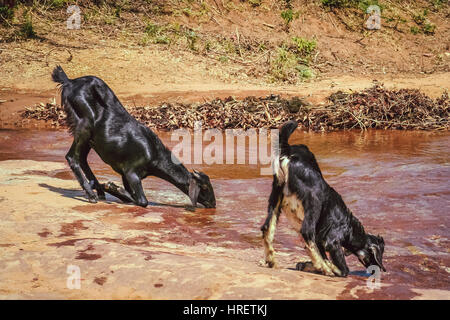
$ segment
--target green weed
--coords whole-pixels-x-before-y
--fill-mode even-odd
[[[14,13],[15,7],[10,8],[9,6],[0,6],[0,23],[2,23],[10,20],[14,17]]]
[[[24,13],[24,21],[21,25],[19,32],[19,36],[26,39],[32,38],[36,38],[38,36],[37,35],[33,27],[32,18],[31,12],[29,10]]]
[[[286,27],[288,28],[290,23],[295,19],[298,19],[300,14],[300,12],[298,11],[293,11],[293,10],[289,8],[281,12],[281,16],[285,22]]]

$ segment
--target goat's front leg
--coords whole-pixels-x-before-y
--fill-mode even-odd
[[[345,256],[342,247],[339,243],[334,243],[328,247],[328,251],[329,251],[333,266],[335,266],[335,268],[338,268],[338,272],[335,271],[337,270],[333,270],[335,274],[339,276],[345,277],[349,274],[349,269],[346,263]]]
[[[122,201],[126,203],[131,203],[135,202],[132,195],[133,193],[132,189],[131,189],[129,184],[125,175],[122,176],[122,180],[124,187],[124,188],[118,186],[112,182],[108,182],[104,184],[101,185],[102,189],[106,192],[116,197]]]
[[[332,271],[335,275],[339,276],[343,275],[342,274],[341,270],[328,259],[324,246],[322,245],[320,239],[316,244],[319,252],[322,258],[325,263]],[[317,273],[315,272],[322,272],[322,270],[317,270],[314,266],[314,264],[310,261],[306,262],[301,262],[297,263],[296,269],[301,271]]]
[[[311,259],[313,265],[316,270],[326,275],[331,276],[335,275],[331,267],[326,263],[318,246],[316,242],[316,227],[320,216],[321,208],[321,202],[312,195],[311,195],[305,199],[304,198],[303,204],[305,216],[302,225],[301,229],[301,233],[304,239],[306,244],[306,248]]]
[[[322,240],[319,239],[319,241],[316,241],[316,243],[323,259],[327,265],[331,268],[334,274],[338,276],[341,276],[342,274],[341,270],[331,261],[329,260],[324,247],[322,244]]]
[[[274,236],[276,227],[280,213],[281,205],[283,198],[282,187],[277,185],[276,177],[274,179],[271,195],[269,196],[268,214],[264,224],[261,228],[263,235],[263,242],[265,250],[265,261],[267,265],[271,268],[275,266],[274,251],[272,243],[273,243]]]
[[[335,275],[330,265],[325,261],[321,255],[315,242],[311,241],[307,242],[306,243],[306,248],[310,256],[312,261],[311,261],[315,269],[325,275],[331,276]]]
[[[81,164],[81,156],[85,147],[88,142],[88,138],[85,133],[80,133],[74,137],[73,143],[69,151],[66,155],[66,159],[69,165],[80,185],[85,191],[88,197],[89,202],[96,203],[98,199],[97,195],[93,191],[88,180],[86,178],[82,169]]]
[[[145,207],[148,205],[148,201],[146,197],[143,189],[141,180],[137,174],[133,172],[127,172],[123,177],[125,186],[127,187],[128,186],[130,192],[134,203],[140,206]],[[126,184],[125,182],[126,179]]]
[[[130,193],[125,189],[116,185],[112,182],[108,182],[106,183],[101,185],[101,188],[106,192],[126,203],[134,202],[134,201]]]

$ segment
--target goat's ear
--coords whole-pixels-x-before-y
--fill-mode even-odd
[[[201,179],[200,172],[194,169],[193,170],[192,174],[194,178],[199,179]]]
[[[196,207],[197,203],[198,196],[200,191],[200,187],[199,187],[198,183],[195,178],[192,178],[190,181],[188,194],[193,206]]]
[[[382,263],[382,257],[380,248],[376,245],[372,245],[370,248],[374,257],[375,261],[380,268],[384,271],[386,272],[386,270]]]

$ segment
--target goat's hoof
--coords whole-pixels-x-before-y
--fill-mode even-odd
[[[336,276],[341,276],[342,274],[341,270],[335,265],[330,261],[329,260],[325,260],[326,265],[327,265]]]
[[[312,268],[314,273],[332,277],[336,276],[335,275],[335,274],[329,266],[325,263],[320,264],[318,265],[314,265],[311,263],[312,264]]]
[[[135,204],[141,207],[146,208],[148,205],[148,201],[146,200],[142,200],[135,203]]]
[[[88,201],[91,203],[97,203],[99,198],[94,194],[92,195],[88,195]]]
[[[276,266],[276,265],[275,261],[266,261],[267,266],[270,268],[275,268]]]
[[[350,271],[344,271],[343,273],[342,271],[341,277],[347,277],[349,272]]]
[[[324,269],[320,270],[322,274],[327,276],[334,277],[336,276],[334,272],[326,268],[322,268]]]
[[[306,272],[314,272],[316,271],[311,261],[306,261],[308,262],[298,262],[296,265],[296,270]]]
[[[106,197],[104,193],[102,194],[97,193],[97,196],[99,200],[106,200]]]

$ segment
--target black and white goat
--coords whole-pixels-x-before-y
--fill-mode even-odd
[[[289,145],[287,141],[298,125],[296,121],[289,121],[282,126],[279,139],[280,153],[279,158],[274,160],[274,176],[268,208],[268,215],[262,227],[266,263],[271,267],[275,266],[274,251],[272,244],[276,226],[281,210],[285,213],[288,219],[297,232],[301,233],[312,261],[306,264],[298,263],[296,268],[302,270],[310,269],[312,263],[312,271],[331,276],[347,276],[349,272],[344,255],[355,254],[364,266],[377,265],[386,272],[382,262],[384,247],[384,241],[382,237],[366,233],[362,225],[347,207],[341,197],[324,179],[314,156],[305,145]],[[331,261],[327,258],[327,251],[330,255]]]
[[[79,183],[85,191],[90,202],[105,198],[105,191],[117,197],[125,202],[132,202],[143,207],[147,206],[148,202],[142,187],[141,180],[150,175],[161,178],[171,183],[188,195],[193,205],[196,206],[197,201],[208,208],[214,208],[216,204],[214,192],[209,177],[205,174],[197,171],[189,172],[180,162],[176,163],[172,160],[173,154],[149,128],[140,123],[127,112],[114,93],[105,82],[95,76],[86,76],[70,80],[61,67],[57,65],[52,74],[52,80],[62,85],[61,102],[67,115],[67,121],[74,140],[66,158]],[[110,182],[101,186],[92,172],[87,162],[87,156],[92,147],[105,163],[109,164],[114,170],[122,176],[124,188],[120,188]],[[97,189],[97,195],[92,191]]]

